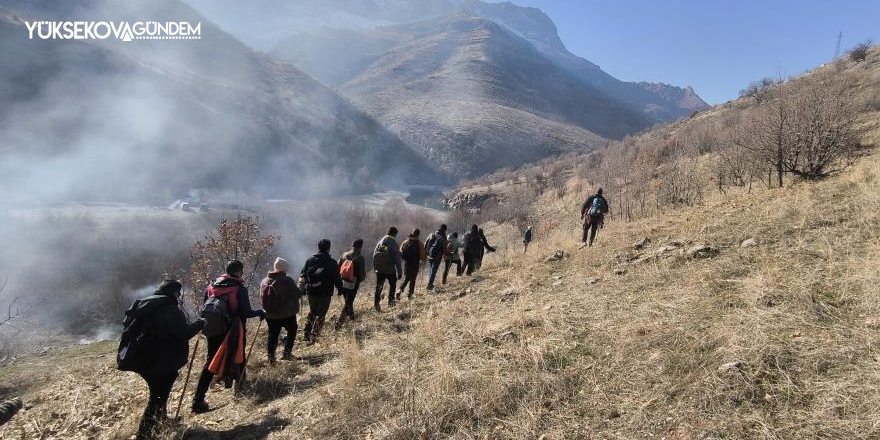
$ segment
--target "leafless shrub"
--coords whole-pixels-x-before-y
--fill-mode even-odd
[[[741,90],[739,94],[741,98],[753,98],[759,105],[771,98],[775,87],[781,83],[781,80],[766,77],[752,83],[745,89]]]
[[[658,209],[662,210],[679,206],[691,206],[702,202],[704,183],[699,179],[700,174],[697,169],[696,161],[692,159],[686,159],[675,162],[663,169],[657,194],[657,201]]]
[[[857,62],[861,62],[866,60],[868,52],[872,44],[873,43],[869,40],[858,44],[848,51],[848,56],[851,61]]]

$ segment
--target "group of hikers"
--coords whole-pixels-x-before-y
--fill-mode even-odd
[[[289,275],[290,263],[279,256],[260,285],[261,309],[253,308],[244,278],[244,264],[237,260],[229,261],[223,274],[209,284],[204,294],[199,319],[189,324],[179,304],[183,285],[177,280],[165,280],[151,296],[137,300],[127,312],[117,359],[119,370],[138,372],[147,383],[150,395],[136,434],[139,439],[153,438],[158,424],[167,417],[167,403],[173,385],[189,357],[189,340],[201,333],[208,339],[206,359],[198,379],[191,407],[193,414],[211,411],[205,397],[214,378],[229,388],[243,380],[249,354],[246,350],[247,319],[258,318],[267,322],[267,358],[270,365],[277,364],[276,355],[282,329],[287,333],[281,360],[292,360],[301,300],[304,295],[310,304],[302,335],[306,345],[314,344],[321,332],[334,292],[345,299],[336,327],[341,328],[347,320],[355,320],[354,303],[360,287],[367,277],[367,265],[363,251],[364,239],[356,239],[337,261],[330,255],[331,241],[322,238],[317,245],[318,252],[306,261],[296,281]],[[428,276],[427,290],[433,290],[442,266],[441,283],[446,284],[452,265],[457,276],[471,275],[480,268],[486,252],[495,252],[482,230],[475,224],[461,239],[455,231],[449,235],[447,225],[442,225],[422,242],[420,229],[414,229],[402,244],[397,244],[398,229],[392,226],[373,248],[372,259],[376,280],[374,308],[380,312],[384,286],[388,284],[388,307],[394,307],[404,292],[412,300],[421,264],[427,262]]]
[[[337,261],[331,255],[331,241],[322,238],[317,245],[318,252],[306,261],[296,281],[289,275],[290,263],[279,256],[260,285],[261,308],[253,309],[244,277],[244,264],[237,260],[229,261],[223,274],[209,284],[204,294],[199,319],[189,324],[179,304],[183,285],[175,280],[165,280],[151,296],[136,301],[127,312],[117,358],[119,370],[138,372],[147,383],[150,395],[137,432],[138,439],[152,438],[159,423],[167,417],[167,403],[173,385],[189,357],[189,340],[201,333],[207,337],[207,352],[190,407],[193,413],[203,413],[211,410],[205,398],[214,378],[229,388],[243,380],[249,354],[246,350],[247,319],[256,318],[266,321],[268,329],[266,348],[268,363],[274,366],[282,329],[287,333],[281,360],[292,360],[301,300],[304,295],[310,304],[302,335],[306,345],[314,344],[321,333],[334,291],[345,300],[335,328],[343,327],[346,321],[357,319],[354,309],[355,298],[367,277],[367,263],[363,251],[364,239],[356,239]],[[404,293],[412,300],[422,262],[426,264],[428,271],[426,290],[433,291],[442,266],[441,284],[446,284],[452,265],[457,276],[470,275],[480,269],[485,252],[495,252],[482,229],[475,225],[461,238],[457,232],[449,233],[447,225],[442,225],[422,241],[420,229],[415,230],[398,246],[398,229],[392,226],[372,250],[372,264],[375,275],[374,309],[381,313],[386,283],[388,287],[388,307],[393,308]],[[608,209],[607,201],[600,190],[582,205],[583,243],[591,245]],[[530,226],[523,235],[524,253],[532,241],[533,234]]]

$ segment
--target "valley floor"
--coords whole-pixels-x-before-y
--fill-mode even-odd
[[[483,271],[472,279],[460,278],[431,295],[418,291],[416,300],[378,314],[370,310],[372,288],[364,286],[357,304],[362,317],[354,326],[335,332],[328,323],[321,343],[312,347],[296,346],[297,361],[268,367],[263,350],[264,327],[251,366],[251,386],[239,396],[215,387],[207,398],[217,410],[196,417],[188,413],[169,436],[193,439],[414,439],[445,438],[468,439],[839,439],[880,438],[880,232],[880,157],[872,155],[844,174],[819,183],[761,192],[760,197],[742,193],[664,217],[629,223],[608,221],[596,247],[579,251],[576,205],[548,201],[538,222],[543,235],[523,257],[517,232],[503,224],[488,230],[491,242],[504,250],[489,257]],[[26,408],[0,430],[2,438],[130,438],[146,398],[146,387],[137,376],[115,371],[112,342],[59,352],[25,357],[0,370],[0,392],[23,395]],[[172,395],[174,412],[183,380],[179,380]],[[332,322],[341,305],[335,298],[328,321]],[[566,255],[561,261],[546,261],[558,249]],[[651,243],[638,250],[632,245],[647,236]]]

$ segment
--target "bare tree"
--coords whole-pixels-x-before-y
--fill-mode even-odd
[[[752,83],[746,88],[740,91],[739,96],[745,98],[754,98],[759,105],[771,98],[774,88],[782,81],[767,77],[766,77]]]
[[[279,237],[264,234],[257,218],[240,214],[236,220],[221,220],[219,226],[214,234],[196,242],[192,247],[190,251],[191,264],[188,283],[194,289],[205,287],[229,260],[237,259],[243,262],[248,270],[244,278],[246,284],[250,285],[255,278],[257,273],[265,269],[268,263],[269,254]]]

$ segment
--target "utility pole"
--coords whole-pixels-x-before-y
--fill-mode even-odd
[[[839,58],[840,52],[843,33],[839,32],[836,44],[833,60],[837,60]]]

